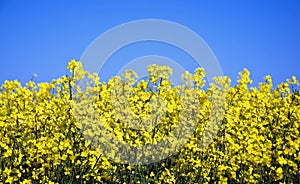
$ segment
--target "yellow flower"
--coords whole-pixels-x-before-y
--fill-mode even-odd
[[[132,166],[130,165],[129,164],[126,168],[129,170],[132,170]]]
[[[287,161],[282,157],[278,157],[277,160],[280,165],[288,164],[287,163]]]
[[[154,177],[155,175],[152,171],[150,174],[150,177]]]
[[[280,167],[276,169],[276,175],[278,180],[282,179],[283,177],[283,169]]]
[[[172,73],[171,69],[165,66],[150,65],[148,69],[149,79],[132,85],[137,77],[135,71],[127,71],[124,76],[126,81],[119,76],[111,78],[108,83],[100,82],[98,74],[90,74],[84,70],[80,62],[73,60],[67,64],[73,76],[65,76],[48,83],[40,83],[28,82],[24,87],[17,81],[5,81],[0,88],[0,164],[3,168],[0,172],[0,181],[8,183],[30,183],[40,180],[44,183],[59,183],[59,181],[94,182],[120,183],[126,181],[138,181],[141,177],[148,183],[174,183],[178,182],[197,183],[225,183],[230,182],[237,183],[278,182],[286,174],[287,182],[296,183],[295,179],[300,173],[297,163],[300,159],[299,147],[300,143],[299,127],[300,113],[299,106],[300,94],[290,89],[299,84],[295,76],[273,88],[271,76],[265,76],[265,82],[260,83],[258,88],[247,86],[252,82],[248,69],[241,71],[237,85],[230,87],[230,77],[222,76],[215,78],[215,84],[209,84],[208,89],[201,89],[205,84],[205,73],[203,68],[197,68],[193,74],[187,72],[183,75],[186,85],[173,87],[169,77]],[[144,156],[155,159],[167,154],[165,159],[149,165],[124,165],[119,159],[126,155],[139,157]],[[115,145],[110,149],[99,149],[108,144],[112,136],[116,137],[121,144],[127,144],[137,148],[137,152],[130,151],[125,153]],[[168,137],[170,138],[164,149],[142,151],[147,146],[159,144]],[[193,135],[186,136],[184,128],[189,128],[194,117],[196,125]],[[182,147],[178,147],[178,139],[185,136],[188,140]],[[85,76],[88,88],[81,88],[79,84]],[[199,110],[192,111],[196,105],[200,106]],[[183,129],[177,130],[180,125],[186,125]],[[183,101],[193,101],[186,105]],[[108,134],[103,134],[103,129],[107,130]],[[170,147],[177,148],[175,152]],[[277,162],[272,162],[275,156]],[[21,181],[25,176],[29,178]]]

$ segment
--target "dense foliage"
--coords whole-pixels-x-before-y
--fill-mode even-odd
[[[265,77],[265,82],[260,83],[257,88],[249,87],[251,81],[249,71],[245,70],[240,73],[237,85],[231,87],[229,77],[216,78],[216,84],[212,84],[204,91],[205,79],[204,69],[198,68],[193,75],[187,72],[183,75],[185,86],[189,85],[188,92],[195,95],[185,97],[194,99],[200,107],[194,116],[197,121],[195,130],[184,146],[168,157],[160,161],[145,165],[134,165],[114,162],[111,158],[118,156],[118,150],[109,158],[94,146],[95,142],[91,142],[87,139],[91,131],[82,131],[88,123],[79,118],[78,113],[83,113],[84,109],[77,112],[73,105],[79,91],[84,90],[79,88],[78,81],[87,76],[93,83],[87,90],[89,95],[78,100],[79,107],[84,107],[85,102],[93,101],[93,113],[102,125],[121,142],[125,142],[136,147],[146,144],[156,144],[162,140],[182,122],[189,123],[189,119],[185,118],[187,113],[195,113],[187,110],[180,99],[183,94],[181,90],[183,86],[173,86],[168,77],[172,72],[169,68],[162,66],[149,66],[149,78],[135,83],[136,74],[132,71],[126,72],[123,78],[119,77],[112,77],[108,83],[99,82],[98,76],[89,74],[82,69],[81,63],[73,60],[67,65],[71,72],[71,76],[64,76],[49,83],[41,83],[37,84],[30,80],[23,88],[18,81],[5,81],[0,90],[0,183],[144,183],[275,183],[300,183],[300,153],[299,149],[300,141],[300,92],[292,88],[300,83],[294,77],[286,82],[274,87],[270,76]],[[211,118],[211,114],[221,117],[219,130],[213,139],[204,150],[199,145],[206,141],[201,139],[205,128]],[[212,110],[214,95],[217,88],[221,89],[225,99],[224,104],[224,115],[220,116]],[[115,89],[127,90],[129,105],[125,107],[114,106],[114,96],[118,98],[118,93]],[[139,122],[149,125],[144,128],[136,129],[127,126],[128,122],[122,120],[122,114],[137,127]],[[152,107],[150,101],[160,98],[164,108]],[[155,108],[160,116],[160,123],[156,125],[151,113]],[[104,141],[100,136],[98,144]]]

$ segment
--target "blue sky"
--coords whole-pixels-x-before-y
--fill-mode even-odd
[[[0,85],[6,80],[19,80],[23,84],[31,79],[34,72],[38,74],[37,82],[50,81],[67,73],[66,65],[70,59],[79,59],[90,43],[103,33],[113,27],[126,22],[142,19],[161,19],[176,22],[187,27],[195,32],[204,39],[216,56],[225,74],[235,82],[239,72],[244,68],[249,69],[255,86],[266,75],[271,75],[275,84],[282,82],[294,75],[300,79],[300,1],[296,0],[286,1],[195,1],[82,1],[60,1],[56,0],[48,1],[29,1],[0,0],[0,7],[0,50],[1,54],[0,69]],[[176,49],[153,43],[136,44],[132,47],[128,46],[119,52],[104,67],[103,80],[112,76],[129,61],[145,54],[156,54],[164,56],[177,58],[187,70],[193,71],[196,66],[189,58]]]

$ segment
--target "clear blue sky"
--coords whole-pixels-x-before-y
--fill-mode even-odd
[[[251,0],[239,1],[137,1],[60,1],[56,0],[46,1],[32,1],[0,0],[0,50],[1,54],[0,69],[0,85],[5,80],[19,80],[23,84],[31,79],[33,72],[38,74],[37,82],[50,81],[67,73],[66,65],[70,59],[79,59],[91,42],[104,32],[113,27],[126,22],[141,19],[163,19],[179,23],[191,29],[203,38],[213,51],[222,67],[224,74],[230,76],[235,82],[239,71],[246,67],[250,70],[254,84],[263,80],[264,75],[271,75],[276,84],[294,75],[300,79],[300,0],[280,1],[255,1]],[[120,52],[119,61],[110,62],[106,66],[106,79],[110,75],[115,75],[116,68],[120,68],[129,60],[144,54],[156,54],[163,55],[157,47],[153,47],[154,42],[143,46],[135,45],[135,49],[129,48],[125,53]],[[194,64],[186,64],[187,70],[193,70]],[[171,54],[176,50],[168,49]]]

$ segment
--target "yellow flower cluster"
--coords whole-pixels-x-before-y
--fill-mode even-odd
[[[246,69],[240,73],[237,85],[230,87],[230,79],[226,77],[215,78],[215,83],[210,84],[207,90],[203,89],[205,82],[205,71],[199,67],[194,74],[186,73],[182,75],[185,85],[174,87],[168,78],[173,72],[169,67],[152,65],[148,69],[149,79],[136,82],[137,74],[133,71],[127,71],[124,75],[111,78],[107,83],[99,82],[98,76],[84,71],[80,62],[73,60],[68,65],[71,75],[62,77],[51,82],[35,84],[32,80],[23,86],[17,81],[5,81],[0,89],[0,183],[197,183],[296,183],[300,182],[300,92],[293,88],[299,84],[295,76],[274,88],[270,75],[265,77],[265,82],[260,83],[258,88],[248,87],[251,83],[250,72]],[[165,149],[151,150],[151,146],[165,141]],[[134,164],[130,158],[135,158],[142,162],[148,159],[151,163],[144,165]],[[189,134],[182,145],[179,139]],[[172,153],[165,157],[161,157],[162,153]],[[129,163],[117,163],[116,158],[121,162],[125,160]]]

